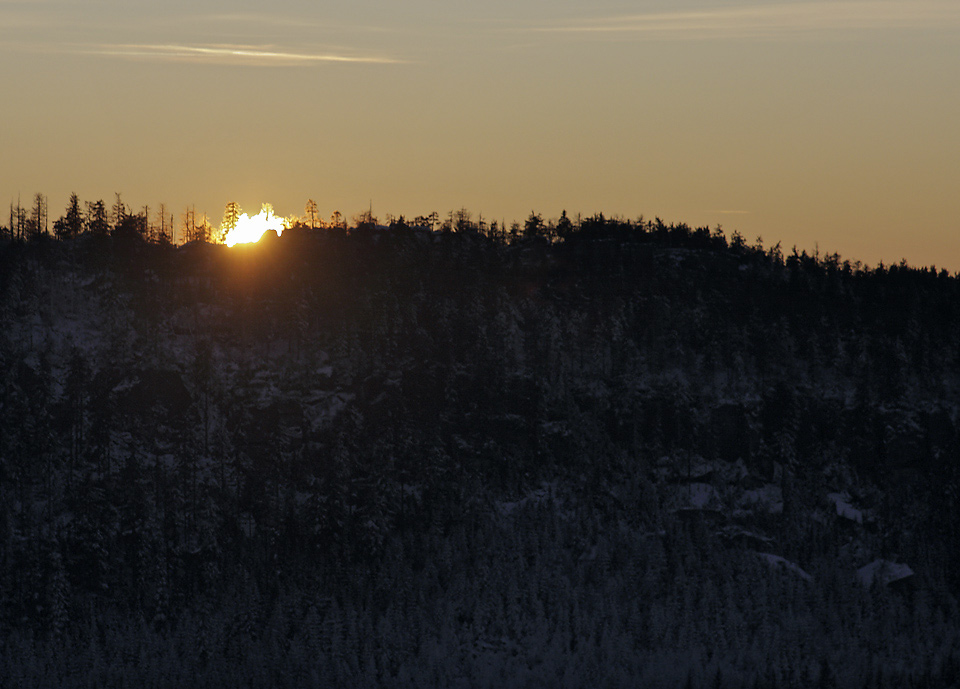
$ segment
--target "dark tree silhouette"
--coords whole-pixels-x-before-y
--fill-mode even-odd
[[[308,199],[305,208],[305,212],[306,220],[310,228],[314,229],[318,227],[319,219],[319,213],[317,203],[312,199]]]
[[[80,205],[79,199],[76,193],[71,193],[68,205],[65,214],[54,223],[54,231],[57,238],[63,240],[68,240],[80,235],[83,230],[83,217]]]
[[[98,200],[94,202],[86,202],[86,215],[85,220],[86,230],[95,236],[104,236],[109,233],[110,227],[107,218],[106,208],[102,200]]]
[[[531,213],[526,220],[524,226],[524,236],[527,238],[535,238],[543,236],[544,226],[544,221],[541,215],[531,211]]]

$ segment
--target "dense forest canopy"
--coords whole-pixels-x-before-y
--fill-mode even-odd
[[[508,686],[935,686],[960,668],[960,277],[903,264],[871,268],[828,256],[765,247],[715,229],[602,217],[548,222],[534,212],[522,226],[473,221],[467,211],[381,225],[369,212],[353,224],[301,222],[254,245],[220,246],[203,233],[182,247],[93,207],[93,229],[72,201],[56,235],[8,233],[0,251],[0,641],[0,686],[22,683],[166,686],[189,680],[209,685]]]

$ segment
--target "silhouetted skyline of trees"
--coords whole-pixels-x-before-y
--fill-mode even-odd
[[[383,223],[370,209],[356,214],[348,224],[341,211],[334,211],[327,222],[322,219],[315,201],[309,198],[302,217],[290,216],[286,218],[295,229],[392,230],[404,231],[411,229],[476,234],[507,244],[525,239],[554,243],[569,240],[598,239],[642,241],[650,238],[690,248],[727,247],[738,253],[765,254],[773,261],[808,266],[813,262],[823,268],[839,268],[846,272],[860,272],[873,269],[886,270],[883,261],[872,267],[854,259],[843,259],[837,252],[820,255],[819,248],[811,254],[794,246],[787,256],[779,243],[765,249],[760,236],[751,244],[736,230],[727,238],[721,226],[694,228],[682,222],[666,223],[658,217],[651,220],[641,216],[634,220],[616,216],[608,218],[602,212],[592,216],[571,218],[564,209],[558,218],[545,219],[542,213],[532,211],[523,223],[487,220],[480,213],[475,220],[472,212],[465,208],[449,211],[443,219],[437,212],[411,218],[387,214]],[[162,202],[152,215],[148,206],[133,214],[117,192],[112,206],[108,208],[102,200],[85,202],[85,212],[81,213],[79,197],[73,192],[63,214],[52,223],[53,235],[57,240],[67,240],[86,234],[102,236],[119,231],[152,243],[185,244],[193,241],[222,243],[226,230],[234,226],[242,210],[236,202],[226,204],[220,225],[215,229],[204,212],[198,213],[194,205],[186,205],[178,224]],[[38,192],[30,209],[11,201],[8,224],[0,227],[0,237],[12,241],[25,241],[51,235],[47,197]],[[904,259],[895,264],[902,269],[910,267]],[[930,266],[927,270],[938,272],[945,270]]]

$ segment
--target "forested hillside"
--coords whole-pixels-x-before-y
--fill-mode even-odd
[[[839,259],[747,245],[738,235],[662,223],[611,221],[597,215],[548,239],[431,231],[405,226],[289,230],[252,246],[156,245],[127,234],[5,243],[0,255],[0,686],[272,686],[947,687],[960,669],[960,278],[901,265],[868,269]]]

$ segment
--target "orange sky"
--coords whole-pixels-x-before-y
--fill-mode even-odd
[[[325,217],[337,209],[349,217],[373,204],[374,214],[425,214],[465,207],[490,219],[522,220],[532,209],[549,217],[600,212],[716,226],[785,246],[834,252],[872,264],[899,260],[960,270],[960,6],[956,0],[835,0],[831,2],[573,2],[569,0],[351,2],[188,2],[0,0],[0,197],[4,202],[46,193],[52,219],[62,214],[71,190],[85,200],[122,198],[134,208],[164,202],[178,216],[189,203],[218,222],[227,201],[235,200],[252,215],[267,201],[281,214],[302,214],[307,198],[314,198]]]

